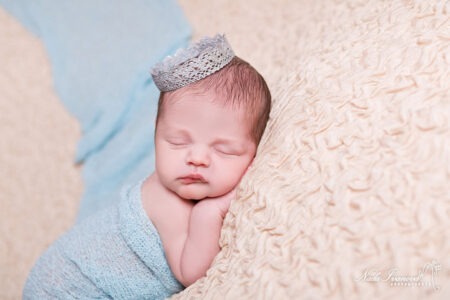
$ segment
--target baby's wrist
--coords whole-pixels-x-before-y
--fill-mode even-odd
[[[215,219],[216,219],[218,215],[223,219],[228,209],[224,212],[224,208],[220,205],[219,200],[218,202],[216,198],[206,198],[196,203],[198,204],[194,205],[193,210],[197,213],[194,215],[202,215],[205,217],[211,217]]]

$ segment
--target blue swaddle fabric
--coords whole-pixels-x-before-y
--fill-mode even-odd
[[[83,164],[84,191],[78,216],[79,220],[118,200],[119,189],[123,184],[134,182],[150,173],[154,167],[154,155],[153,134],[157,103],[159,93],[149,74],[149,70],[154,64],[181,47],[185,47],[189,42],[191,30],[180,8],[175,0],[79,0],[75,1],[63,0],[0,0],[0,4],[30,31],[42,40],[46,48],[52,68],[55,90],[68,111],[80,121],[82,136],[78,145],[76,161]]]
[[[162,299],[182,290],[183,286],[176,280],[168,265],[160,238],[156,229],[147,216],[142,206],[141,199],[141,190],[142,180],[136,185],[124,189],[119,202],[89,217],[75,225],[72,229],[51,245],[47,251],[42,255],[33,268],[26,282],[23,295],[23,299]]]

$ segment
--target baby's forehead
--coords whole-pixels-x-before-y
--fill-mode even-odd
[[[195,88],[184,88],[184,91],[174,91],[167,95],[167,99],[164,100],[163,115],[172,112],[190,113],[194,107],[198,110],[204,109],[210,111],[211,107],[209,105],[211,104],[218,108],[222,111],[231,112],[237,116],[240,121],[250,125],[253,121],[253,114],[249,106],[244,103],[237,104],[237,101],[228,97],[230,96],[213,90],[202,90]]]
[[[232,96],[218,89],[209,88],[209,89],[196,86],[192,87],[188,86],[183,88],[166,94],[166,98],[164,102],[167,104],[169,104],[167,108],[171,105],[176,105],[177,103],[181,103],[185,100],[190,100],[202,102],[206,102],[218,104],[222,106],[227,109],[233,108],[237,110],[241,109],[241,105],[233,105],[234,101],[231,98]]]

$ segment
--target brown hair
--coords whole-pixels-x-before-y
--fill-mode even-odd
[[[245,107],[252,125],[250,134],[257,146],[263,134],[269,117],[271,106],[271,96],[270,91],[263,77],[248,63],[238,57],[234,57],[229,64],[220,70],[195,83],[190,84],[188,87],[197,89],[201,91],[207,91],[211,89],[220,94],[226,99],[224,104],[238,107],[242,106]],[[164,100],[169,93],[174,94],[185,89],[184,88],[169,92],[161,92],[158,104],[158,111],[156,121],[156,127],[163,112]]]

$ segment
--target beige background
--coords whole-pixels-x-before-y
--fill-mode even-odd
[[[79,169],[73,164],[76,143],[80,134],[78,124],[66,111],[52,89],[50,66],[41,42],[29,33],[0,7],[0,191],[0,299],[18,299],[26,276],[37,257],[50,243],[73,223],[82,188]]]

